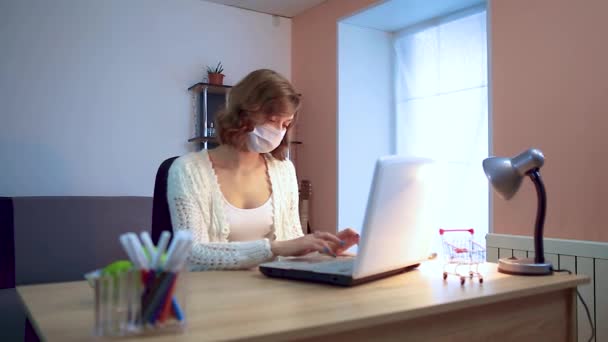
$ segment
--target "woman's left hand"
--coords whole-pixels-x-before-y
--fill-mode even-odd
[[[345,244],[341,244],[335,247],[334,250],[335,254],[339,255],[341,254],[354,245],[359,243],[360,236],[357,232],[350,228],[343,229],[335,235],[341,240]]]

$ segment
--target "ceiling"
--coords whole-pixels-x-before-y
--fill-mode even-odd
[[[205,0],[212,2],[259,12],[291,18],[326,1],[327,0]]]

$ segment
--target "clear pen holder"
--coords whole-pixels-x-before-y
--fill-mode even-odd
[[[113,276],[100,276],[94,280],[95,310],[94,335],[101,336],[121,336],[165,332],[182,332],[186,326],[186,272],[160,272],[137,270],[133,270]]]

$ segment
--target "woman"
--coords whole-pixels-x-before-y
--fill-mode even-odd
[[[359,236],[350,228],[335,235],[322,232],[303,235],[298,214],[298,189],[294,166],[286,157],[288,146],[288,133],[292,129],[300,104],[300,96],[286,79],[274,71],[263,69],[252,72],[232,88],[227,109],[217,114],[216,127],[220,144],[217,148],[187,154],[175,160],[169,172],[167,193],[173,229],[192,231],[194,243],[189,260],[191,270],[230,269],[241,269],[250,268],[278,256],[294,256],[316,251],[335,256],[358,242]]]

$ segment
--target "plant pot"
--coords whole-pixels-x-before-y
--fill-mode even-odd
[[[225,75],[224,75],[220,73],[208,73],[208,76],[209,84],[219,85],[223,85],[223,79]]]

